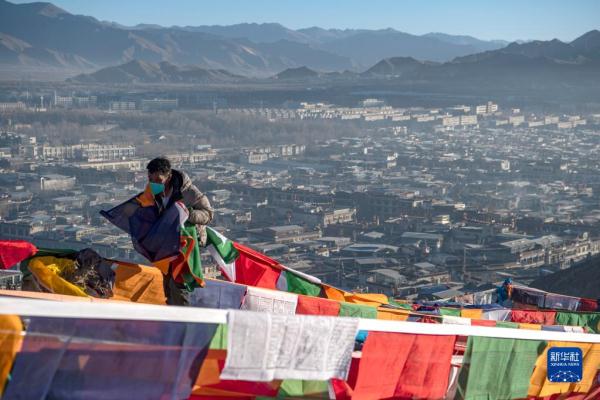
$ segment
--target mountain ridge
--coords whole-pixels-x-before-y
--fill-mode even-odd
[[[598,34],[591,30],[568,44],[557,40],[520,43],[513,42],[504,48],[456,58],[448,62],[442,63],[423,61],[410,57],[395,57],[385,58],[360,73],[351,71],[333,72],[304,65],[284,68],[269,77],[273,79],[285,81],[318,80],[325,81],[329,80],[346,81],[361,79],[392,79],[399,81],[445,82],[451,79],[454,83],[477,80],[484,81],[494,78],[500,83],[504,81],[508,84],[549,84],[593,78],[600,78],[600,47],[596,41]],[[220,68],[208,68],[197,65],[189,65],[181,67],[165,61],[154,63],[141,60],[135,60],[121,65],[104,68],[92,74],[79,75],[71,80],[77,82],[114,83],[175,83],[179,82],[196,83],[219,83],[244,80],[251,78]],[[0,44],[10,45],[21,48],[28,45],[15,39],[0,35]],[[284,41],[266,44],[262,46],[282,46],[288,49],[302,44]]]
[[[325,29],[316,27],[294,30],[277,23],[247,23],[224,26],[210,25],[191,27],[166,27],[150,24],[140,24],[133,27],[126,27],[113,22],[101,21],[93,17],[72,14],[50,3],[29,3],[17,4],[4,0],[0,0],[0,33],[11,37],[12,45],[17,39],[27,46],[0,45],[0,66],[64,66],[89,71],[138,59],[150,62],[166,61],[178,65],[194,64],[209,69],[225,69],[237,74],[253,76],[269,76],[287,68],[295,68],[305,65],[311,68],[325,71],[362,70],[385,58],[395,56],[409,56],[420,59],[433,59],[445,61],[480,49],[431,38],[400,32],[393,29],[374,30],[356,29]],[[428,51],[423,44],[431,45]],[[402,44],[398,43],[397,38],[402,38]]]
[[[216,69],[207,69],[194,66],[187,66],[181,67],[164,61],[159,63],[154,63],[138,60],[134,60],[122,65],[104,68],[93,73],[89,74],[81,74],[69,79],[70,82],[85,83],[120,84],[155,83],[217,83],[232,82],[244,78],[224,70]]]

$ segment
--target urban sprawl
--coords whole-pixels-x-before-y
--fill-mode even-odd
[[[600,252],[600,114],[564,115],[540,113],[489,102],[440,108],[395,108],[378,99],[366,99],[353,108],[321,103],[288,104],[284,107],[226,108],[214,106],[214,114],[251,116],[269,121],[298,120],[335,120],[357,125],[363,134],[316,141],[237,147],[205,144],[166,154],[176,168],[185,170],[210,199],[215,211],[214,227],[228,237],[248,245],[296,269],[348,290],[376,292],[408,298],[447,299],[492,286],[507,277],[526,284],[544,275],[585,260]],[[92,140],[75,144],[57,144],[32,133],[32,124],[11,121],[11,113],[45,113],[57,109],[71,110],[94,109],[110,115],[181,112],[177,99],[115,100],[99,105],[96,96],[54,96],[0,103],[0,238],[28,239],[40,247],[81,249],[91,247],[106,257],[145,263],[133,249],[130,237],[105,221],[99,213],[141,192],[147,182],[145,166],[151,156],[133,143],[102,143]],[[1,286],[18,285],[19,273],[5,270]],[[207,253],[203,265],[207,276],[219,275]],[[91,126],[99,135],[114,128],[109,123]]]

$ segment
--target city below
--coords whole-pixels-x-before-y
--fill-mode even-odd
[[[324,103],[296,102],[277,107],[237,108],[217,107],[196,111],[180,108],[177,100],[155,98],[98,100],[98,96],[48,94],[37,97],[28,91],[17,101],[0,103],[3,125],[0,135],[0,238],[27,239],[43,248],[93,248],[105,257],[143,263],[147,261],[134,251],[129,236],[113,227],[98,213],[142,192],[147,181],[145,165],[153,156],[166,155],[176,168],[188,173],[199,188],[207,194],[215,210],[214,227],[236,241],[244,243],[294,269],[313,275],[328,283],[349,290],[420,299],[444,299],[490,288],[507,277],[526,285],[556,271],[587,261],[600,252],[599,113],[561,114],[520,109],[505,103],[488,102],[444,107],[391,107],[378,98],[365,98],[353,107]],[[313,141],[275,138],[272,145],[251,145],[257,134],[250,130],[295,124],[312,131]],[[216,120],[240,125],[238,144],[204,133]],[[145,129],[148,120],[177,121],[171,129]],[[207,252],[203,256],[206,277],[220,275]],[[4,287],[14,284],[17,272],[5,274]],[[328,132],[334,123],[337,132]]]

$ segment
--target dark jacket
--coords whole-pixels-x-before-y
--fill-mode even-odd
[[[173,190],[167,207],[170,207],[175,201],[182,201],[190,212],[188,222],[192,223],[197,225],[199,241],[201,245],[206,245],[206,231],[205,226],[209,224],[213,219],[214,211],[208,199],[192,182],[189,176],[184,172],[176,170],[172,170],[171,185]],[[162,204],[157,200],[157,205],[161,208]]]

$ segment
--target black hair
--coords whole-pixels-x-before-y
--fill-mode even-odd
[[[150,161],[147,165],[147,169],[149,173],[153,173],[157,172],[161,174],[169,174],[171,171],[171,163],[167,158],[163,157],[157,157]]]

